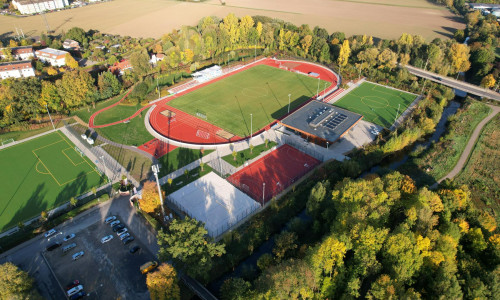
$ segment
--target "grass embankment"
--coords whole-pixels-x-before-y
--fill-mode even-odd
[[[96,129],[96,132],[106,138],[114,142],[126,145],[139,146],[150,140],[154,138],[147,130],[144,124],[143,114],[145,116],[145,111],[142,114],[132,119],[126,123],[122,123],[106,127]]]
[[[108,144],[101,147],[107,152],[127,170],[130,174],[134,178],[139,181],[143,181],[148,179],[152,173],[151,171],[152,161],[148,158],[133,151],[111,145]]]
[[[500,223],[500,165],[500,115],[498,115],[485,126],[467,163],[462,171],[455,179],[459,183],[468,185],[471,189],[472,198],[477,207],[481,209],[488,210],[495,216],[497,223]]]
[[[432,184],[446,175],[454,168],[471,136],[478,123],[486,117],[490,113],[491,109],[483,103],[472,100],[468,100],[464,105],[454,116],[450,117],[447,132],[440,140],[432,145],[428,149],[406,163],[400,169],[401,172],[407,174],[411,177],[416,180],[419,185],[426,184]]]
[[[251,152],[250,148],[244,150],[239,152],[237,152],[236,159],[235,161],[233,154],[232,156],[232,154],[222,157],[222,159],[235,167],[238,167],[242,165],[247,161],[255,158],[261,154],[263,152],[269,150],[273,147],[277,145],[277,143],[273,142],[270,141],[267,146],[264,144],[259,145],[254,147],[254,148]]]
[[[7,140],[12,138],[16,141],[19,141],[39,134],[47,132],[53,129],[53,128],[50,122],[46,124],[48,125],[38,129],[28,130],[12,131],[0,134],[0,143]],[[54,124],[56,128],[60,128],[60,127],[64,126],[64,124],[62,120]],[[72,118],[66,120],[67,123],[70,124],[77,122]]]
[[[139,105],[128,105],[120,104],[100,113],[95,117],[94,122],[95,125],[103,125],[123,120],[131,116],[139,110],[143,106]]]
[[[77,116],[85,122],[88,123],[91,115],[94,113],[119,101],[123,98],[127,92],[123,92],[123,93],[109,99],[98,102],[95,106],[95,108],[89,107],[85,107],[81,109],[75,111],[71,113],[71,115],[75,115]]]
[[[172,184],[168,184],[168,183],[162,186],[163,190],[165,191],[167,195],[172,193],[180,189],[190,183],[211,172],[212,168],[209,166],[205,164],[202,171],[200,166],[187,172],[182,175],[177,177],[172,180]]]

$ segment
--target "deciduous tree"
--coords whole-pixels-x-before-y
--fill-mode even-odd
[[[174,268],[170,264],[164,263],[158,267],[156,271],[147,274],[146,283],[152,300],[180,300],[180,287],[179,289],[177,274]]]
[[[170,225],[168,231],[160,231],[158,235],[158,242],[160,249],[157,255],[161,261],[172,261],[175,267],[184,271],[190,276],[197,278],[208,278],[208,272],[212,266],[212,261],[213,257],[220,256],[225,253],[225,249],[224,244],[217,244],[207,237],[207,230],[197,220],[187,217],[183,220],[179,220],[175,219]]]
[[[27,272],[21,270],[15,265],[9,262],[0,265],[0,299],[30,299],[30,292],[33,287],[33,279],[29,276]]]
[[[338,65],[341,67],[346,66],[348,62],[348,60],[350,56],[351,51],[348,40],[344,40],[344,41],[340,49],[339,55],[337,61]]]
[[[142,194],[142,198],[139,200],[140,208],[144,211],[148,213],[152,213],[157,209],[159,208],[161,204],[159,195],[158,194],[157,186],[155,182],[151,181],[147,181],[144,185],[143,187]],[[163,190],[162,193],[164,194]]]
[[[71,55],[72,54],[67,53],[65,56],[65,60],[66,64],[69,68],[75,69],[78,68],[79,64],[78,63]]]

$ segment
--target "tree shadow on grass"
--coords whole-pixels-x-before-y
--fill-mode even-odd
[[[45,183],[40,183],[42,184],[37,185],[31,195],[22,207],[19,208],[16,212],[11,218],[11,219],[0,231],[8,229],[15,226],[20,222],[24,222],[34,217],[39,216],[41,212],[47,209],[48,207],[46,202],[42,201],[46,196]]]

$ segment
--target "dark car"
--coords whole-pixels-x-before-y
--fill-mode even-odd
[[[136,246],[131,247],[129,251],[129,252],[133,254],[134,252],[135,254],[138,250],[142,249],[140,247],[136,245]]]
[[[134,239],[134,237],[132,236],[130,236],[126,238],[122,241],[124,245],[125,245],[133,241]]]
[[[46,248],[47,251],[51,251],[56,249],[57,248],[61,246],[61,243],[55,243],[51,245]]]
[[[80,284],[79,280],[75,280],[70,283],[68,285],[67,283],[66,290],[70,290],[70,289],[75,287],[79,285]]]
[[[86,297],[86,293],[83,291],[82,291],[78,292],[78,293],[71,296],[70,299],[73,300],[80,299],[84,297],[85,295]]]
[[[112,227],[113,232],[115,232],[126,227],[125,226],[124,224],[118,224]]]

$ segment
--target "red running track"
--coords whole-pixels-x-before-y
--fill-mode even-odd
[[[92,128],[99,128],[113,125],[117,123],[121,123],[127,120],[133,118],[131,117],[127,118],[127,119],[116,122],[110,124],[102,125],[95,126],[94,123],[95,117],[102,112],[112,108],[118,105],[125,99],[126,99],[132,90],[132,87],[127,93],[127,94],[122,97],[119,101],[109,106],[102,109],[101,109],[93,114],[91,116],[89,119],[89,127]]]
[[[138,149],[139,149],[148,153],[152,155],[157,159],[170,152],[177,148],[177,147],[167,142],[164,142],[155,138],[151,140],[138,147]]]
[[[320,161],[306,154],[287,144],[285,144],[253,163],[230,176],[227,180],[258,202],[262,204],[263,199],[266,204],[272,197],[276,196],[311,170],[320,163]],[[265,188],[262,184],[265,183]]]
[[[161,135],[177,141],[195,144],[219,144],[238,141],[248,138],[236,136],[228,140],[215,134],[222,129],[216,126],[196,117],[183,112],[168,105],[168,102],[195,90],[203,87],[250,68],[257,65],[266,65],[278,68],[283,61],[276,60],[268,58],[217,78],[211,81],[196,86],[192,88],[176,94],[175,95],[157,103],[157,105],[151,113],[149,121],[151,126]],[[329,90],[336,87],[338,80],[337,76],[330,70],[308,62],[300,62],[300,65],[295,67],[294,70],[305,73],[313,72],[319,74],[320,79],[331,82],[331,86],[326,89]],[[160,113],[167,109],[176,112],[175,117],[171,119]],[[264,128],[253,134],[255,136],[268,129],[277,122],[274,121]],[[314,97],[305,102],[300,106],[290,112],[290,114],[299,109],[316,97]],[[279,119],[286,118],[286,114]]]

